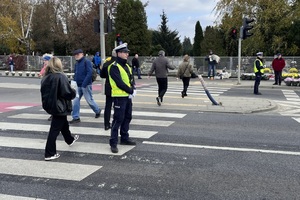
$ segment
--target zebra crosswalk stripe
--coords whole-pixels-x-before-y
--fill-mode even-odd
[[[12,195],[0,194],[0,199],[11,200],[46,200],[44,199],[34,197],[30,197],[18,196]]]

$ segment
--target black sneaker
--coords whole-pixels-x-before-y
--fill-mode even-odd
[[[118,153],[118,148],[116,147],[111,147],[111,152],[114,153]]]
[[[100,112],[95,115],[95,118],[99,118],[101,114],[101,109]]]
[[[71,124],[73,124],[81,122],[80,118],[76,119],[72,119],[71,121],[68,122]]]
[[[129,139],[125,141],[121,141],[120,144],[123,145],[136,145],[136,142],[133,141]]]
[[[161,103],[159,97],[156,97],[157,105],[160,106],[161,106]]]
[[[110,124],[109,126],[105,126],[105,128],[103,129],[107,130],[111,129],[111,128]]]

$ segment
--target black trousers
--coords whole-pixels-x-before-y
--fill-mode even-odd
[[[109,95],[106,95],[105,109],[104,112],[104,123],[105,127],[109,127],[110,126],[111,110],[113,102],[113,98]]]
[[[120,129],[121,141],[126,141],[129,139],[129,135],[128,130],[129,132],[129,127],[132,117],[132,100],[127,97],[115,97],[113,98],[114,102],[114,112],[112,126],[111,131],[110,146],[112,147],[116,147],[118,142],[118,137],[119,127]]]
[[[162,102],[163,102],[163,98],[167,90],[168,86],[168,79],[166,78],[156,78],[158,86],[158,97],[160,97],[161,101]]]
[[[186,95],[187,94],[187,90],[189,86],[190,81],[190,77],[183,77],[182,79],[183,85],[183,89],[182,93]]]
[[[254,94],[257,94],[259,92],[258,89],[260,84],[261,78],[262,77],[261,74],[255,74],[255,79],[254,90]]]
[[[275,84],[277,84],[281,85],[282,75],[282,71],[275,71]]]
[[[45,157],[50,157],[56,154],[56,141],[57,137],[61,131],[65,141],[67,144],[71,144],[73,142],[74,138],[71,134],[70,130],[69,129],[69,124],[67,120],[67,116],[57,116],[53,115],[51,123],[51,125],[47,140],[45,150]]]

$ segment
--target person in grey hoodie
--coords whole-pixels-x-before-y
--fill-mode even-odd
[[[165,58],[165,52],[162,50],[160,50],[158,55],[160,55],[154,61],[150,70],[148,74],[148,80],[154,71],[155,73],[155,74],[158,86],[158,97],[156,97],[157,105],[160,106],[163,101],[163,98],[167,90],[168,86],[168,78],[167,80],[168,73],[168,69],[175,69],[175,67],[170,65],[170,64],[167,58]]]

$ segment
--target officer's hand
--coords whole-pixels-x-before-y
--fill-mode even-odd
[[[137,92],[134,88],[132,96],[135,97],[137,93]]]
[[[133,95],[131,94],[127,97],[130,99],[134,98],[133,97]]]

